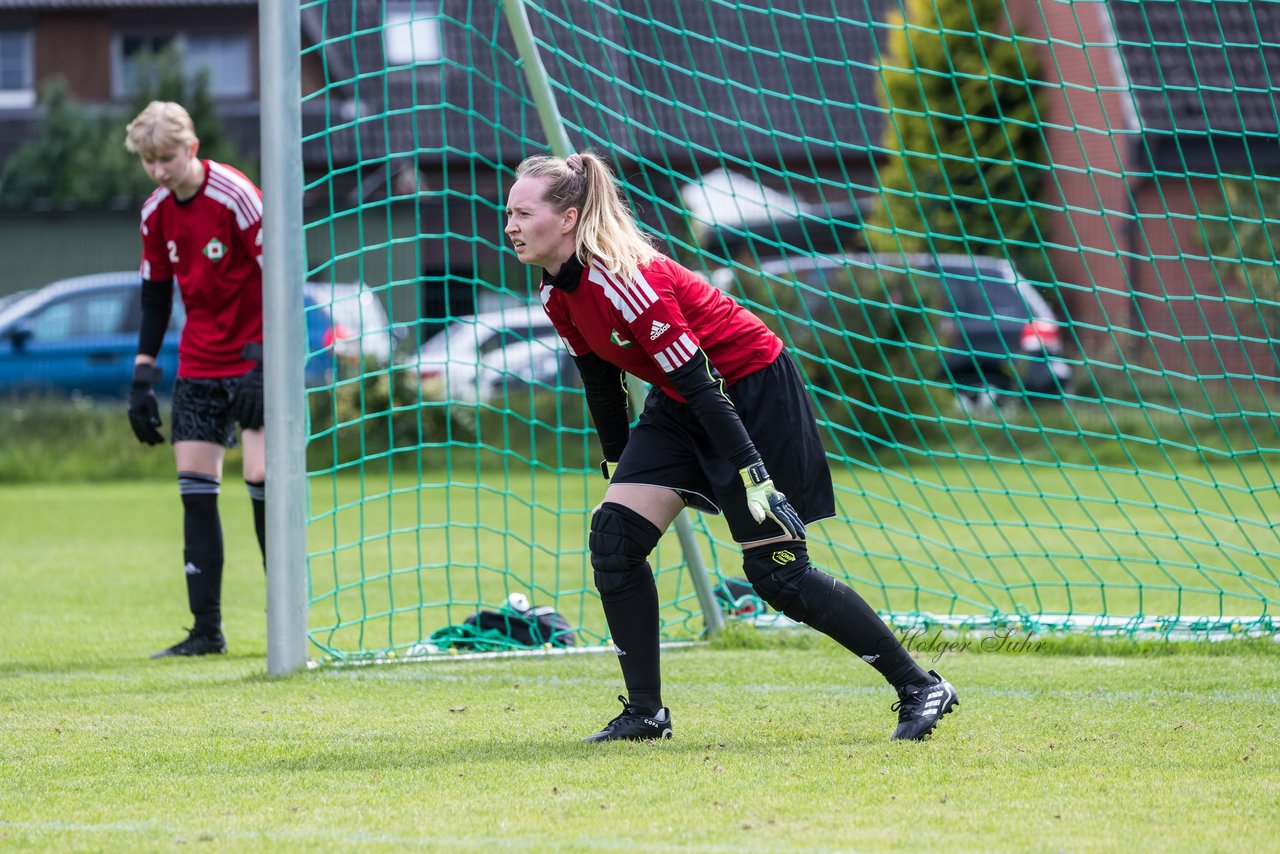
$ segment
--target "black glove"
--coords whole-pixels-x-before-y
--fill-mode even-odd
[[[746,492],[748,509],[757,523],[763,523],[767,517],[778,525],[784,534],[796,540],[805,540],[805,525],[784,494],[777,490],[763,463],[757,462],[740,470]]]
[[[605,480],[609,482],[615,469],[616,471],[617,462],[615,461],[602,460],[600,463],[600,470]]]
[[[241,379],[233,395],[230,408],[231,413],[238,421],[243,429],[258,430],[264,426],[264,386],[262,352],[261,345],[255,342],[246,344],[242,353],[242,357],[255,360],[255,364]]]
[[[128,414],[132,430],[139,441],[148,445],[164,444],[165,438],[158,430],[162,423],[159,412],[158,402],[152,387],[159,382],[162,374],[159,367],[149,364],[135,364],[129,396]]]

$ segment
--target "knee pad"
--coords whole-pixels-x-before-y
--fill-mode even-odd
[[[626,506],[612,502],[605,502],[594,511],[591,518],[589,540],[590,555],[596,586],[602,597],[624,592],[652,575],[646,559],[656,546],[663,532],[654,524]]]
[[[809,615],[802,592],[808,575],[815,572],[810,565],[805,544],[799,540],[746,549],[743,553],[745,574],[759,596],[770,606],[794,620],[804,623]]]

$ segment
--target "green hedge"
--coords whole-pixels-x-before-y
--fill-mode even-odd
[[[150,447],[140,444],[130,429],[124,401],[106,402],[86,399],[44,398],[9,398],[0,405],[0,484],[40,482],[95,482],[134,479],[175,478],[175,465],[169,445]],[[163,432],[167,435],[170,422],[167,404],[162,404]]]

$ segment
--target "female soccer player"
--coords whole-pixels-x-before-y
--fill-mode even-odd
[[[129,421],[138,440],[150,446],[164,442],[154,387],[160,376],[155,360],[170,321],[175,277],[186,313],[173,396],[173,445],[184,515],[184,570],[193,625],[185,639],[151,657],[194,656],[225,653],[220,603],[223,562],[223,539],[217,503],[225,448],[236,447],[236,421],[244,444],[243,475],[252,501],[257,539],[265,556],[265,447],[263,425],[261,219],[261,192],[246,176],[232,167],[197,157],[199,143],[189,113],[178,103],[153,101],[127,127],[126,149],[139,155],[145,172],[159,185],[142,207],[142,322],[129,402]]]
[[[641,231],[605,161],[585,152],[563,159],[541,156],[522,161],[508,199],[506,232],[520,261],[545,268],[540,294],[545,310],[576,360],[604,455],[602,470],[610,485],[590,521],[589,548],[594,577],[628,691],[622,714],[584,741],[657,739],[671,736],[671,717],[661,698],[657,591],[647,557],[683,506],[724,513],[735,540],[742,545],[745,574],[763,600],[782,613],[828,635],[876,668],[897,689],[899,720],[894,739],[923,739],[958,701],[954,688],[934,672],[924,672],[876,613],[856,592],[810,565],[805,544],[805,524],[835,515],[832,482],[805,385],[781,341],[753,314],[656,250]],[[635,429],[630,431],[623,371],[653,384]]]

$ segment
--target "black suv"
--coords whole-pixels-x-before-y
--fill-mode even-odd
[[[990,408],[1011,394],[1025,391],[1036,396],[1060,396],[1072,375],[1070,366],[1062,357],[1063,348],[1061,324],[1043,297],[1004,259],[963,255],[889,254],[867,253],[770,259],[762,262],[757,272],[766,277],[798,282],[816,321],[830,310],[829,294],[849,288],[849,281],[878,284],[874,291],[884,294],[884,284],[893,279],[918,293],[928,291],[936,294],[930,310],[932,332],[940,345],[943,379],[953,385],[962,405],[967,408]],[[731,290],[737,274],[733,268],[722,268],[712,273],[712,283],[722,290]]]

